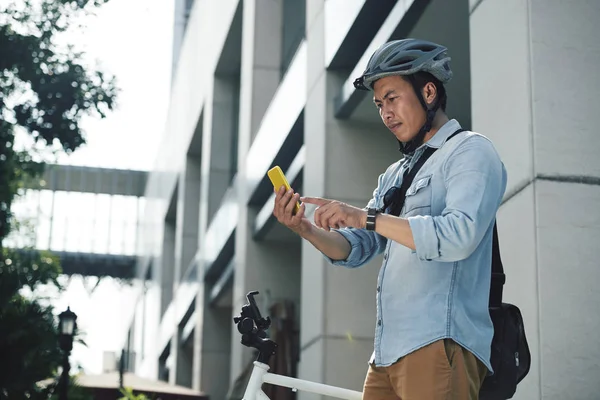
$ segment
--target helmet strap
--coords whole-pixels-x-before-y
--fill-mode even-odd
[[[419,88],[418,87],[413,75],[410,75],[406,77],[411,84],[419,101],[421,104],[426,114],[426,119],[424,124],[412,140],[405,143],[398,140],[399,145],[399,149],[403,154],[408,155],[412,154],[419,147],[423,144],[424,137],[431,129],[437,111],[440,105],[439,99],[438,98],[431,108],[428,107]]]

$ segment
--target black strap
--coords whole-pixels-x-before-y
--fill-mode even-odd
[[[489,308],[499,308],[502,303],[503,286],[506,279],[500,255],[499,243],[497,229],[497,224],[495,220],[494,224],[492,252],[492,265],[491,282],[489,304]],[[397,207],[398,213],[403,206],[407,191],[419,170],[427,160],[437,149],[432,147],[428,147],[411,169],[404,172],[402,184],[400,188]],[[446,142],[458,134],[464,131],[464,129],[459,129],[447,138]]]
[[[399,214],[404,204],[406,195],[408,189],[411,185],[413,181],[415,176],[419,170],[422,166],[427,160],[436,150],[435,148],[427,147],[425,151],[410,170],[408,169],[404,172],[403,177],[402,183],[400,187],[399,192],[396,196],[393,214]]]
[[[500,254],[497,226],[496,220],[494,223],[492,252],[492,269],[490,293],[489,306],[491,308],[499,308],[502,303],[503,286],[506,280]]]
[[[428,159],[437,149],[431,147],[427,147],[423,154],[422,154],[413,167],[409,171],[408,169],[404,172],[403,179],[400,189],[398,200],[397,209],[399,211],[401,210],[405,201],[406,193],[408,189],[412,183],[417,173],[423,165]],[[452,138],[458,134],[464,131],[464,129],[459,129],[447,138],[446,141],[450,140]]]

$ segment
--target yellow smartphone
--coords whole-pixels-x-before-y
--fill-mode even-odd
[[[286,192],[291,188],[283,172],[279,166],[276,166],[268,171],[268,175],[273,185],[275,190],[278,191],[284,185]],[[296,202],[293,212],[295,214],[300,210],[300,206],[299,202]]]

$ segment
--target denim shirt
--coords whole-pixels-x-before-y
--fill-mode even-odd
[[[413,166],[427,146],[439,149],[423,164],[408,190],[400,216],[408,220],[413,235],[416,251],[387,239],[373,231],[350,228],[336,230],[348,240],[352,249],[346,260],[328,260],[333,264],[352,268],[361,266],[378,254],[385,253],[379,274],[376,295],[377,309],[374,349],[370,362],[378,366],[389,366],[402,357],[437,340],[450,338],[474,354],[492,371],[489,359],[493,328],[488,309],[491,272],[492,243],[494,220],[506,188],[506,170],[490,140],[480,134],[464,131],[446,142],[446,139],[461,127],[456,120],[450,120],[426,143],[416,150],[412,157],[406,157],[390,166],[378,179],[378,184],[367,207],[382,208],[385,192],[392,186],[401,186],[404,171]]]

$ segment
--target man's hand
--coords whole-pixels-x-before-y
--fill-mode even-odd
[[[293,214],[294,206],[301,196],[297,193],[294,193],[292,189],[286,192],[283,186],[276,192],[273,214],[279,222],[293,231],[300,235],[301,235],[311,229],[312,224],[305,216],[305,205],[301,203],[300,210],[295,215]]]
[[[365,210],[338,201],[314,197],[302,197],[301,202],[312,204],[319,206],[315,211],[314,218],[315,225],[328,231],[332,228],[337,229],[347,227],[359,228],[360,229],[365,227],[367,214]]]
[[[300,200],[299,194],[295,193],[291,189],[286,192],[283,186],[276,193],[273,214],[279,222],[311,243],[314,247],[333,260],[346,260],[351,251],[351,247],[348,241],[339,233],[334,231],[317,229],[313,223],[305,217],[305,203],[300,204],[300,209],[294,216],[293,212],[296,202]],[[314,202],[324,199],[304,198],[312,201],[313,204],[321,204]]]

